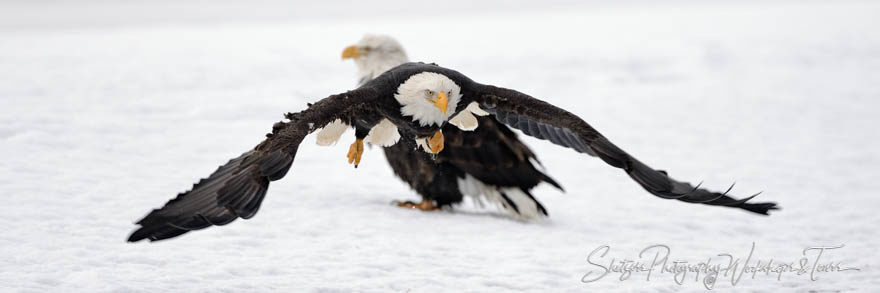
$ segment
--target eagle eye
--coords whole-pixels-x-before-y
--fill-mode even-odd
[[[432,97],[434,96],[434,92],[431,90],[425,90],[425,95],[428,97]]]

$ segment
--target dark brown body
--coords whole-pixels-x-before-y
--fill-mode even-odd
[[[443,206],[461,202],[463,197],[457,182],[469,175],[488,185],[520,188],[526,193],[542,181],[547,182],[559,188],[558,184],[534,166],[531,160],[537,160],[533,152],[507,127],[497,122],[491,117],[477,117],[480,126],[472,131],[465,131],[447,123],[442,129],[445,139],[444,150],[436,155],[436,159],[418,147],[411,140],[403,139],[393,146],[384,149],[387,160],[397,176],[407,183],[426,200],[435,200],[438,206]]]

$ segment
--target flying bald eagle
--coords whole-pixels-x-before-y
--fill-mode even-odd
[[[423,197],[421,202],[398,202],[399,206],[425,210],[436,209],[462,202],[464,196],[472,197],[475,202],[493,204],[521,218],[525,219],[546,216],[548,211],[531,195],[530,190],[543,181],[561,189],[560,185],[534,166],[532,162],[537,162],[537,157],[509,128],[489,117],[475,104],[452,118],[441,129],[445,139],[444,150],[433,157],[421,150],[409,140],[397,141],[400,136],[397,132],[389,132],[384,126],[394,126],[390,123],[380,124],[371,131],[362,127],[356,127],[356,139],[350,148],[358,148],[363,141],[373,143],[384,140],[389,144],[382,145],[387,160],[396,175],[407,183]],[[366,35],[357,44],[344,48],[342,59],[353,59],[358,68],[360,86],[394,67],[409,61],[402,46],[393,38],[382,35]],[[337,119],[317,133],[319,145],[328,145],[336,142],[349,126]],[[349,156],[349,162],[358,166],[357,157]],[[480,116],[473,115],[470,111],[476,111]]]
[[[733,207],[760,214],[766,214],[777,207],[775,203],[748,203],[757,194],[738,200],[721,193],[711,191],[669,177],[666,172],[653,169],[625,152],[576,115],[518,91],[479,83],[456,71],[432,64],[416,63],[405,63],[386,72],[356,89],[322,99],[301,112],[285,114],[287,120],[275,123],[265,139],[253,149],[221,166],[212,174],[194,185],[192,189],[179,195],[137,222],[141,226],[129,236],[128,241],[168,239],[191,231],[215,225],[225,225],[238,218],[251,218],[256,214],[271,182],[280,179],[287,174],[297,154],[298,146],[307,135],[338,119],[371,131],[380,124],[399,132],[402,140],[425,145],[428,151],[436,154],[444,149],[444,136],[441,129],[452,117],[464,111],[484,111],[491,114],[497,121],[518,129],[528,135],[599,158],[611,166],[621,169],[648,192],[658,197],[696,203]],[[350,149],[350,156],[359,157],[363,151],[363,147]]]

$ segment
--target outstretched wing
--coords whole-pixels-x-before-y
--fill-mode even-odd
[[[159,209],[155,209],[136,223],[141,226],[129,236],[128,241],[133,242],[147,239],[154,241],[176,237],[189,231],[201,229],[216,225],[225,225],[239,218],[247,219],[253,217],[259,209],[270,182],[283,178],[294,161],[299,144],[306,135],[336,119],[350,121],[355,111],[367,105],[366,101],[377,96],[376,90],[369,88],[362,88],[345,93],[331,96],[309,106],[305,111],[285,114],[288,121],[277,122],[265,140],[251,150],[221,166],[208,177],[195,184],[191,190],[179,194]]]
[[[628,175],[650,193],[662,198],[679,200],[687,202],[740,208],[752,212],[766,215],[771,210],[779,209],[775,203],[749,203],[757,194],[739,200],[727,196],[727,192],[721,193],[710,191],[669,177],[665,171],[655,170],[636,159],[612,143],[595,129],[574,114],[517,91],[488,85],[475,85],[477,93],[474,98],[486,111],[493,114],[497,120],[520,130],[526,134],[541,139],[549,140],[555,144],[571,148],[579,152],[598,157],[612,166],[623,169]]]

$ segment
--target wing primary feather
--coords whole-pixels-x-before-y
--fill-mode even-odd
[[[573,145],[569,140],[564,131],[562,128],[554,127],[553,129],[556,133],[562,143],[565,147],[572,147]]]
[[[521,120],[517,123],[519,124],[517,128],[521,130],[524,133],[531,136],[531,134],[529,126],[529,121],[527,120]]]
[[[540,139],[544,139],[543,135],[541,134],[539,129],[538,128],[537,122],[536,122],[532,120],[527,120],[528,123],[529,133],[527,134]]]
[[[519,118],[517,114],[515,113],[509,113],[506,119],[508,120],[504,123],[511,125],[517,125]]]
[[[561,145],[562,143],[555,133],[555,132],[550,125],[542,123],[539,127],[541,127],[544,131],[542,132],[546,133],[547,138],[553,143],[556,144]]]
[[[565,133],[573,143],[575,147],[576,150],[582,153],[586,153],[592,156],[595,156],[595,153],[586,146],[571,130],[567,129],[565,129]]]

